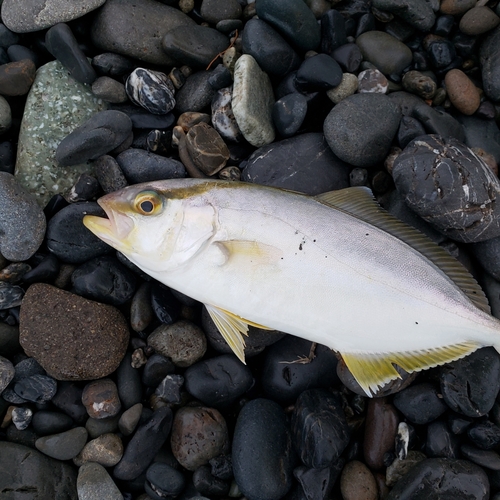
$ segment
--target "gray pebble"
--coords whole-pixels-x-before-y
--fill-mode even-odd
[[[123,500],[123,496],[118,488],[104,467],[96,463],[89,462],[81,466],[78,473],[77,484],[78,500]]]
[[[84,427],[76,427],[71,430],[56,434],[45,436],[40,438],[35,441],[35,445],[37,449],[46,455],[59,460],[71,460],[82,450],[87,440],[88,433]]]
[[[143,406],[141,403],[137,403],[125,411],[120,417],[118,424],[120,431],[124,436],[128,436],[132,434],[136,427],[140,419],[142,412]]]
[[[100,76],[92,83],[92,91],[95,96],[107,102],[114,103],[123,103],[127,101],[128,97],[123,84],[108,76]]]
[[[15,407],[12,411],[12,421],[15,426],[18,430],[25,430],[29,425],[31,421],[33,416],[33,412],[30,408],[20,407]]]

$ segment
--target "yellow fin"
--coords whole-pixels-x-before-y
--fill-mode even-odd
[[[401,240],[419,252],[445,273],[468,297],[478,308],[489,314],[491,313],[487,298],[479,285],[469,272],[463,267],[461,263],[451,256],[445,250],[414,228],[401,221],[382,208],[373,197],[371,190],[365,187],[352,187],[319,195],[314,198],[321,203],[346,212],[384,231]]]
[[[240,240],[215,241],[215,243],[223,252],[226,256],[226,262],[237,259],[244,259],[246,264],[247,263],[258,265],[273,264],[277,262],[283,254],[281,250],[273,246],[254,241]]]
[[[454,361],[470,354],[481,346],[472,342],[464,342],[459,344],[414,352],[404,352],[369,354],[365,353],[340,353],[347,367],[360,386],[370,398],[378,389],[394,379],[401,378],[394,366],[396,364],[409,373],[426,369]]]

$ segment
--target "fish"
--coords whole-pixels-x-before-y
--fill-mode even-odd
[[[441,247],[416,230],[392,216],[379,205],[368,188],[352,187],[315,196],[250,183],[207,179],[174,179],[133,185],[98,199],[108,218],[85,215],[83,222],[87,228],[156,280],[204,304],[216,326],[237,357],[244,363],[245,336],[249,326],[284,332],[328,347],[336,351],[367,396],[372,396],[388,382],[400,377],[396,365],[409,373],[430,368],[463,358],[481,347],[492,346],[500,352],[500,321],[491,315],[486,296],[471,274]]]

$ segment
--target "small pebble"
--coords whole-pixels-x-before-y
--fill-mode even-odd
[[[355,460],[348,463],[344,467],[340,479],[340,487],[343,499],[346,500],[374,500],[378,499],[378,488],[374,477],[366,465],[359,461]]]
[[[102,379],[91,382],[85,386],[82,396],[82,401],[85,406],[90,417],[93,418],[99,419],[111,417],[117,415],[121,408],[121,404],[118,395],[116,384],[110,379]]]
[[[453,105],[461,112],[466,115],[471,115],[476,112],[480,104],[480,96],[477,88],[464,72],[458,69],[453,69],[446,73],[445,79],[446,89],[449,97]]]
[[[387,93],[388,87],[388,80],[381,72],[376,69],[366,69],[368,70],[361,71],[358,76],[358,93],[379,93],[383,94]]]
[[[123,446],[122,441],[117,434],[109,433],[105,433],[96,438],[91,440],[85,445],[81,451],[72,461],[79,467],[88,462],[92,462],[97,463],[105,467],[111,467],[117,464],[121,459],[123,455]]]
[[[87,440],[88,435],[87,430],[83,427],[76,427],[67,431],[57,434],[50,435],[38,438],[35,442],[35,445],[37,449],[46,455],[59,460],[70,460],[77,456],[83,448]]]
[[[124,436],[128,436],[132,434],[136,428],[137,424],[138,424],[141,417],[143,406],[141,403],[138,403],[133,406],[125,411],[123,413],[120,417],[118,424],[120,431]]]
[[[123,496],[119,489],[103,466],[96,463],[90,462],[82,465],[78,471],[77,486],[78,500],[122,500]]]
[[[35,79],[36,66],[30,59],[25,59],[15,62],[11,62],[0,65],[0,94],[7,96],[21,96],[28,93]]]
[[[29,408],[19,407],[15,407],[12,411],[12,422],[17,429],[21,431],[27,429],[32,420],[33,415],[33,411]]]

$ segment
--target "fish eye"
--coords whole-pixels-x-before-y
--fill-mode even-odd
[[[138,194],[135,199],[134,204],[136,210],[143,215],[152,215],[158,212],[158,211],[162,205],[162,202],[158,194],[152,191],[147,191]]]

